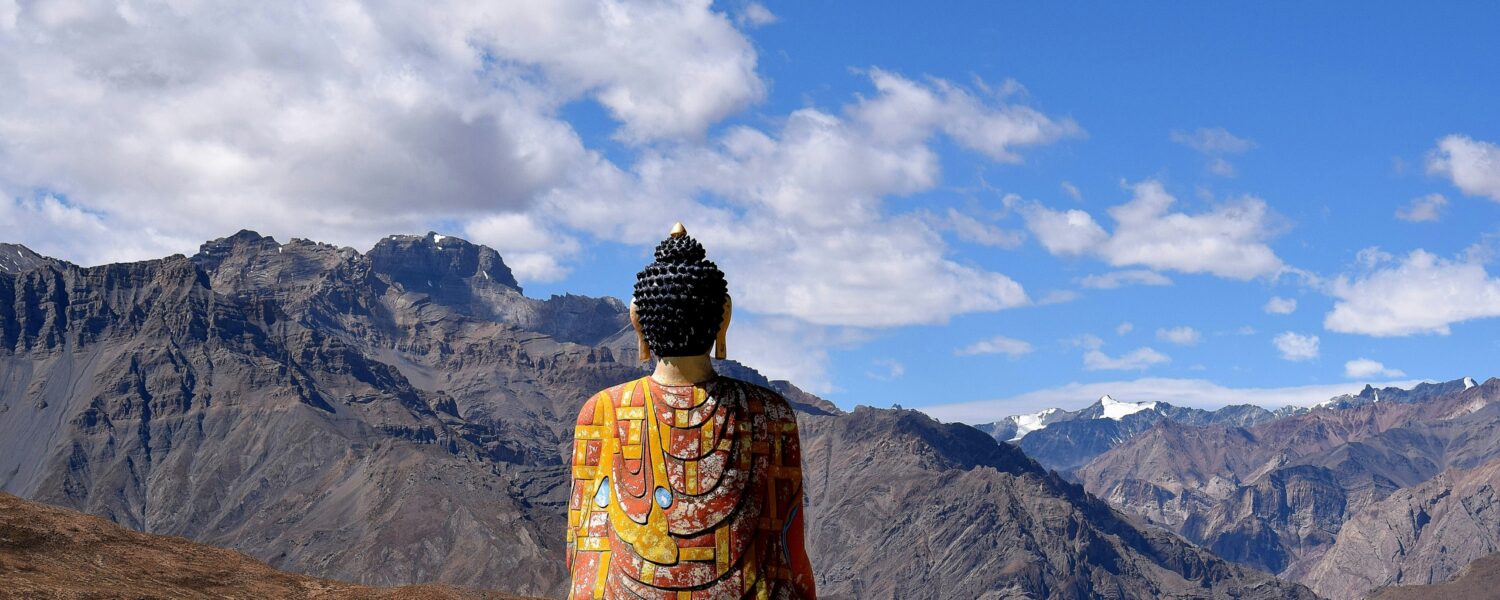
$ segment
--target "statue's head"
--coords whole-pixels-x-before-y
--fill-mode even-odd
[[[730,322],[731,304],[724,275],[714,263],[707,259],[703,246],[687,233],[680,223],[673,228],[671,235],[656,247],[653,262],[638,273],[631,305],[631,319],[641,341],[641,360],[649,359],[647,349],[659,357],[697,356],[706,354],[718,342],[717,358],[724,358],[724,335]]]

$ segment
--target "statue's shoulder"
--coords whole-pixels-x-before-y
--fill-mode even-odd
[[[600,414],[598,407],[602,404],[618,405],[627,388],[640,382],[640,378],[626,381],[597,392],[588,398],[580,409],[577,422],[580,425],[592,425]]]
[[[760,406],[767,416],[774,420],[795,422],[795,413],[786,399],[778,392],[770,388],[743,380],[721,376],[720,380],[743,389],[747,398],[751,399]]]

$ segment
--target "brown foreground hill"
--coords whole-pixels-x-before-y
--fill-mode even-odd
[[[378,588],[281,572],[238,552],[195,543],[182,538],[134,532],[97,517],[24,500],[0,492],[0,598],[135,598],[307,598],[332,599],[377,598],[424,600],[517,599],[505,594],[436,585]]]
[[[1500,554],[1494,554],[1471,562],[1452,580],[1440,584],[1405,586],[1391,586],[1378,589],[1369,596],[1369,600],[1428,600],[1432,599],[1455,600],[1486,600],[1495,598],[1500,587]]]

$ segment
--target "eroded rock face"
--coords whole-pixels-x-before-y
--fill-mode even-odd
[[[237,549],[278,568],[379,586],[434,581],[534,595],[558,595],[565,584],[562,555],[567,475],[563,459],[577,409],[590,393],[642,374],[620,300],[563,296],[543,301],[524,297],[492,250],[433,235],[390,239],[368,254],[303,240],[283,244],[251,231],[206,243],[196,256],[87,268],[55,262],[0,276],[0,490],[106,517],[127,527]],[[1100,594],[1177,597],[1306,597],[1307,591],[1225,562],[1164,532],[1140,531],[1102,504],[975,429],[937,424],[913,412],[864,409],[850,415],[787,382],[768,383],[755,371],[727,361],[720,372],[780,389],[804,412],[804,443],[815,565],[829,598],[1088,597]]]

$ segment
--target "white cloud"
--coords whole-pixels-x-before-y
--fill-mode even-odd
[[[997,336],[976,342],[955,351],[956,356],[969,356],[987,354],[1004,354],[1013,359],[1030,353],[1034,350],[1031,344],[1022,340],[1001,336]]]
[[[1284,360],[1297,361],[1309,360],[1319,357],[1319,338],[1315,335],[1303,335],[1292,332],[1284,332],[1273,337],[1273,343]]]
[[[1443,208],[1449,203],[1442,194],[1432,193],[1414,199],[1405,206],[1398,208],[1395,214],[1398,219],[1410,222],[1434,222],[1439,220]]]
[[[1092,216],[1085,211],[1077,209],[1062,211],[1053,211],[1037,203],[1022,209],[1026,226],[1043,246],[1053,255],[1077,255],[1093,251],[1109,238],[1109,234],[1093,220]]]
[[[1120,356],[1111,356],[1098,349],[1089,350],[1084,355],[1084,367],[1088,370],[1143,370],[1156,365],[1170,362],[1170,358],[1166,355],[1148,347],[1142,347]]]
[[[1288,405],[1311,406],[1340,395],[1358,393],[1364,383],[1352,383],[1266,388],[1235,388],[1200,379],[1156,378],[1087,383],[1072,383],[1028,392],[1004,398],[927,406],[919,409],[935,418],[950,422],[983,423],[996,421],[1009,415],[1030,413],[1053,407],[1075,410],[1087,406],[1106,394],[1123,401],[1158,401],[1180,406],[1213,409],[1232,404],[1252,404],[1272,409]],[[1395,386],[1408,388],[1422,381],[1404,381],[1370,382],[1378,387]]]
[[[1500,203],[1500,147],[1488,142],[1475,140],[1467,136],[1455,134],[1442,138],[1435,149],[1428,154],[1427,173],[1445,175],[1457,187],[1466,194],[1473,196],[1484,196]]]
[[[1130,332],[1134,329],[1134,325],[1130,322],[1122,322],[1116,327],[1115,331],[1117,335],[1124,335]]]
[[[1055,120],[1027,106],[1002,104],[975,95],[945,80],[932,79],[925,85],[879,69],[871,69],[870,76],[878,93],[875,99],[857,104],[850,112],[851,119],[863,125],[875,139],[888,144],[906,144],[923,141],[937,132],[942,132],[959,145],[984,154],[999,162],[1020,162],[1021,158],[1015,151],[1015,147],[1049,143],[1082,134],[1082,130],[1070,119]]]
[[[1366,261],[1371,272],[1356,276],[1340,276],[1331,283],[1328,293],[1338,300],[1324,319],[1324,326],[1332,331],[1379,336],[1403,336],[1422,333],[1449,334],[1451,324],[1472,319],[1500,316],[1500,280],[1490,277],[1482,263],[1469,259],[1447,260],[1422,250],[1415,250],[1394,265],[1386,266],[1390,259]]]
[[[1175,200],[1158,181],[1148,180],[1132,185],[1133,199],[1107,209],[1116,223],[1114,233],[1108,233],[1087,213],[1081,210],[1055,211],[1037,203],[1023,205],[1022,211],[1027,227],[1044,247],[1054,255],[1092,254],[1117,267],[1140,265],[1157,270],[1172,270],[1187,273],[1207,273],[1240,280],[1273,275],[1281,271],[1285,265],[1265,243],[1273,235],[1271,214],[1264,200],[1247,197],[1221,204],[1208,212],[1194,215],[1168,211]]]
[[[1267,301],[1263,308],[1264,312],[1269,314],[1286,315],[1295,312],[1298,304],[1296,299],[1292,298],[1286,298],[1274,296]]]
[[[1388,368],[1381,363],[1367,358],[1358,358],[1345,363],[1345,376],[1352,379],[1362,379],[1376,376],[1385,377],[1398,377],[1406,375],[1401,370]]]
[[[1172,284],[1171,280],[1165,276],[1150,270],[1123,270],[1097,275],[1086,276],[1079,281],[1081,285],[1088,288],[1105,289],[1114,289],[1128,285],[1167,286]]]
[[[1200,341],[1201,337],[1200,333],[1194,328],[1187,326],[1178,326],[1180,327],[1158,329],[1156,332],[1157,339],[1163,341],[1179,345],[1188,346],[1195,345]]]
[[[1203,154],[1211,155],[1218,154],[1236,154],[1245,152],[1251,149],[1256,145],[1253,141],[1235,136],[1222,127],[1214,128],[1200,128],[1192,132],[1178,130],[1171,133],[1170,138],[1173,142],[1189,147]]]
[[[912,81],[884,71],[870,71],[877,92],[844,108],[842,116],[809,107],[793,112],[772,132],[743,126],[730,129],[708,147],[670,147],[647,154],[627,171],[611,167],[547,195],[538,214],[602,239],[637,245],[655,244],[664,234],[664,225],[681,219],[729,274],[737,305],[757,313],[796,317],[816,324],[878,327],[942,322],[957,314],[1004,309],[1030,302],[1023,288],[1008,276],[951,260],[940,230],[946,226],[926,213],[890,213],[884,199],[933,189],[941,179],[937,156],[931,145],[937,135],[955,136],[950,124],[975,120],[993,124],[994,135],[972,149],[997,159],[1010,160],[1016,147],[1049,141],[1072,130],[1037,113],[983,98],[941,80]],[[996,231],[971,229],[966,234],[1002,243]],[[1015,132],[994,124],[1010,123]]]
[[[885,326],[943,322],[953,315],[1028,304],[1022,285],[1005,275],[950,258],[943,227],[926,222],[925,212],[892,210],[886,199],[928,191],[940,184],[939,139],[999,162],[1019,162],[1024,149],[1084,134],[1074,122],[1010,100],[1019,84],[961,86],[936,78],[909,79],[881,69],[867,70],[873,91],[833,113],[809,107],[765,120],[767,129],[739,125],[704,137],[711,126],[764,96],[754,48],[732,18],[706,0],[630,3],[563,0],[495,5],[440,1],[417,6],[323,3],[293,11],[276,4],[87,7],[50,21],[39,11],[22,11],[15,28],[0,30],[0,174],[0,187],[49,191],[99,220],[111,235],[84,236],[59,257],[153,258],[243,228],[364,248],[388,233],[458,226],[468,236],[499,247],[524,281],[565,277],[584,240],[647,246],[658,242],[671,222],[684,220],[730,274],[739,307],[750,313],[796,317],[813,324]],[[595,151],[559,114],[565,105],[593,100],[617,121],[623,159]],[[40,211],[11,208],[8,213],[21,242],[36,245],[47,228]],[[1020,235],[967,220],[951,229],[962,239],[1004,246]],[[746,22],[766,21],[747,3]],[[134,250],[121,236],[151,241]]]
[[[316,3],[293,10],[281,3],[81,5],[59,12],[40,5],[7,17],[0,38],[0,156],[0,183],[14,190],[45,190],[98,217],[114,234],[81,238],[61,257],[82,261],[130,250],[118,240],[151,231],[173,251],[192,252],[200,241],[245,228],[362,247],[391,232],[423,231],[435,224],[527,209],[537,194],[598,168],[597,158],[556,113],[566,103],[593,98],[620,122],[619,137],[629,140],[694,139],[713,123],[762,97],[753,45],[706,1],[619,3],[561,0],[493,5],[443,1],[420,4]],[[37,243],[43,221],[17,222],[22,242]],[[129,258],[158,257],[163,249],[144,243]]]

